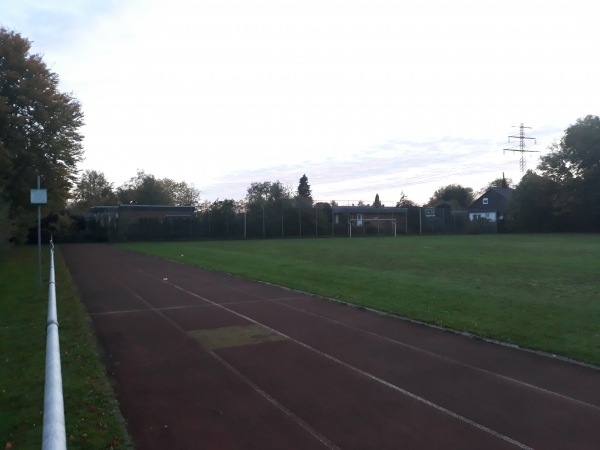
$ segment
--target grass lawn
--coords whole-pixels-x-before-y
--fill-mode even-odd
[[[428,236],[269,240],[201,242],[136,243],[121,244],[126,248],[151,253],[170,259],[273,283],[473,334],[552,353],[600,366],[600,235],[462,235],[458,236]]]
[[[4,260],[0,260],[0,387],[0,445],[16,450],[41,448],[42,440],[47,306],[48,302],[48,270],[49,248],[43,248],[43,282],[39,285],[37,269],[37,246],[10,249]],[[130,440],[119,417],[118,409],[97,352],[88,317],[72,284],[69,274],[58,251],[55,258],[57,304],[59,324],[67,445],[69,449],[118,449],[131,448]]]

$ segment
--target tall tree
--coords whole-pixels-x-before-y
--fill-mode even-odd
[[[435,191],[433,196],[429,199],[429,205],[437,207],[439,206],[448,205],[455,210],[465,210],[472,202],[474,198],[473,189],[469,187],[464,187],[458,184],[451,184],[440,188]]]
[[[382,206],[378,193],[376,195],[372,206],[378,208]]]
[[[129,181],[117,189],[117,194],[121,203],[126,204],[157,205],[172,205],[173,203],[170,193],[161,181],[155,178],[155,176],[147,174],[143,171],[138,171],[137,175],[129,180]]]
[[[168,178],[164,178],[160,180],[165,189],[169,194],[172,206],[198,206],[200,203],[200,190],[195,187],[194,184],[183,181],[178,182]]]
[[[77,181],[73,192],[74,198],[73,210],[77,212],[84,212],[93,206],[114,205],[118,203],[118,198],[112,184],[106,178],[103,172],[92,170],[85,170]]]
[[[297,188],[298,197],[303,198],[309,200],[312,204],[312,195],[310,185],[309,185],[307,176],[304,174],[299,180],[298,190]]]
[[[542,157],[538,168],[543,176],[558,184],[559,188],[552,204],[552,209],[558,213],[564,215],[568,213],[571,217],[571,229],[590,231],[600,231],[600,117],[589,115],[584,118],[580,118],[575,123],[565,130],[565,135],[550,147],[550,153]]]
[[[528,170],[519,183],[511,196],[509,206],[509,215],[516,231],[529,232],[553,231],[552,199],[556,191],[556,183],[545,177],[539,175],[530,170]]]
[[[600,176],[600,117],[590,115],[579,119],[565,131],[565,135],[550,148],[550,154],[543,156],[539,167],[543,174],[557,181],[564,181],[574,178],[580,178],[584,180],[590,180]]]
[[[44,211],[51,212],[64,208],[71,188],[76,178],[76,165],[82,158],[83,152],[79,130],[83,123],[83,114],[79,103],[72,95],[59,92],[59,77],[48,69],[41,56],[30,54],[31,42],[15,32],[0,27],[0,185],[8,202],[10,219],[20,224],[21,232],[33,224],[28,221],[33,217],[29,203],[29,190],[35,186],[38,174],[42,179],[42,187],[48,190],[48,206]]]
[[[262,204],[270,202],[276,202],[291,198],[289,191],[278,181],[272,182],[267,181],[263,182],[253,182],[247,189],[246,201],[250,204]]]

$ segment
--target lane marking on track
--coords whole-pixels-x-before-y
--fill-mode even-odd
[[[312,427],[306,422],[257,385],[231,365],[217,355],[214,351],[205,349],[206,352],[228,370],[251,388],[258,394],[290,418],[294,422],[325,446],[331,450],[342,450],[327,438]],[[167,316],[160,310],[155,308],[140,295],[122,282],[117,283],[146,305],[149,309],[162,317],[170,324],[187,337],[189,337],[188,332]],[[286,337],[280,333],[267,327],[263,327],[283,337]],[[154,278],[157,278],[141,270],[139,271]],[[171,283],[167,283],[172,286],[177,287]],[[259,325],[258,322],[252,321]]]
[[[169,281],[164,280],[143,270],[138,268],[138,271],[152,278],[170,285],[174,288],[213,305],[251,322],[262,326],[317,354],[361,375],[396,391],[410,398],[428,406],[451,417],[524,450],[534,450],[525,444],[511,438],[463,416],[434,403],[428,400],[365,371],[349,364],[329,354],[323,352],[254,319],[243,314],[239,313],[209,299],[186,289]],[[160,311],[156,312],[162,315]]]
[[[442,355],[405,343],[389,337],[385,336],[324,316],[306,310],[301,308],[284,303],[275,302],[290,309],[320,318],[326,321],[364,333],[412,350],[465,367],[469,368],[476,371],[499,378],[503,380],[551,395],[577,404],[595,409],[600,411],[600,407],[572,397],[535,385],[504,375],[500,374]]]
[[[367,334],[430,356],[460,365],[485,374],[534,390],[571,402],[600,411],[600,406],[578,399],[505,375],[501,374],[476,366],[424,349],[357,327],[301,308],[283,302],[287,301],[304,300],[302,296],[295,296],[283,297],[272,299],[253,293],[249,293],[235,287],[218,284],[228,289],[237,291],[257,298],[257,300],[234,302],[213,303],[216,305],[242,305],[246,303],[277,303],[287,308],[296,310],[351,329]],[[147,275],[157,279],[157,277],[149,273],[143,272]]]

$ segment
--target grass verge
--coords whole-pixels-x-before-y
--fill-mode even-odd
[[[10,250],[0,264],[0,303],[2,310],[0,317],[0,355],[1,359],[0,380],[1,391],[0,412],[0,436],[6,447],[14,450],[40,448],[42,440],[46,332],[46,321],[48,298],[48,265],[45,263],[43,282],[39,284],[37,270],[37,247],[19,247]],[[68,449],[123,449],[132,447],[98,354],[88,315],[83,308],[64,262],[57,251],[55,258],[55,268],[58,315],[60,326],[60,340],[67,443]],[[49,250],[44,247],[44,257],[47,262]]]
[[[469,235],[465,236],[415,236],[392,238],[318,239],[253,241],[146,243],[127,243],[123,247],[216,270],[234,273],[248,278],[266,281],[323,296],[333,298],[453,329],[567,357],[600,366],[600,284],[597,277],[600,272],[600,235]]]

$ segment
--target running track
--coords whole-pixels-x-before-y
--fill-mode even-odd
[[[500,449],[600,449],[600,370],[447,332],[292,291],[103,245],[64,245],[59,246],[92,320],[123,414],[137,449]]]

